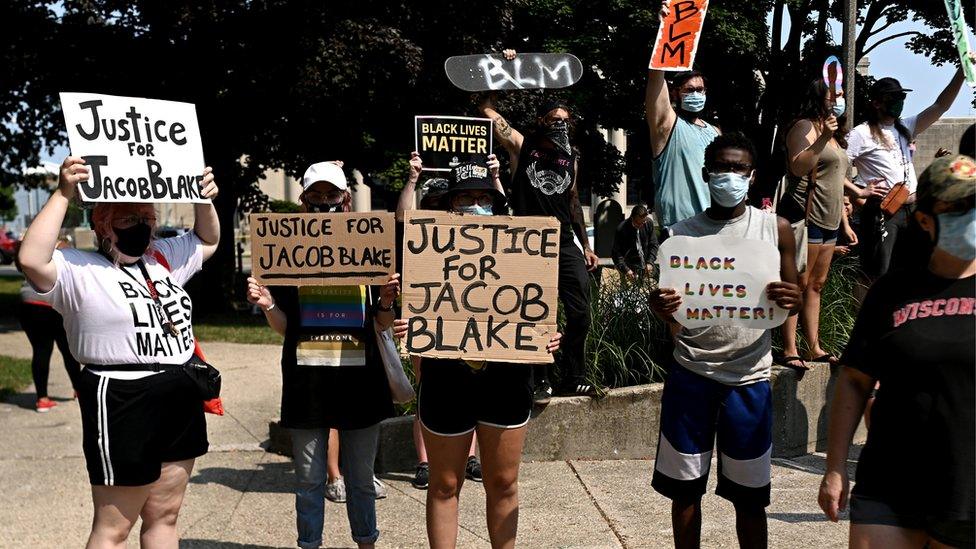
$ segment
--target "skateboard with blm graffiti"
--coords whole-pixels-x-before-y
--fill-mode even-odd
[[[579,81],[582,76],[583,68],[579,59],[572,54],[564,53],[519,53],[511,62],[499,54],[482,54],[449,57],[445,62],[445,71],[448,78],[453,85],[465,91],[473,92],[499,90],[539,89],[552,89],[569,87]]]

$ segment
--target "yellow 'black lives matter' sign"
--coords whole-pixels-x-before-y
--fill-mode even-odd
[[[491,119],[447,116],[415,116],[415,146],[424,162],[424,169],[434,171],[448,171],[460,163],[473,163],[484,164],[492,150],[492,123]]]

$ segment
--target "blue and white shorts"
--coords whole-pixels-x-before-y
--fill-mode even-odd
[[[738,505],[753,507],[767,507],[770,501],[772,416],[772,401],[769,380],[738,386],[730,386],[705,378],[677,364],[673,364],[664,388],[660,420],[660,434],[652,485],[657,492],[673,500],[692,501],[700,499],[705,492],[715,440],[717,435],[719,473],[716,494]]]

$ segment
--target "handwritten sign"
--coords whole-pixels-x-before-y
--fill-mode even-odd
[[[395,216],[387,211],[366,213],[316,214],[305,213],[285,214],[255,213],[249,215],[252,261],[252,274],[261,284],[287,286],[384,284],[395,269]]]
[[[492,123],[491,119],[450,116],[415,116],[415,148],[424,160],[424,169],[434,171],[448,171],[461,163],[476,163],[483,164],[491,153],[493,140]]]
[[[409,352],[420,356],[523,363],[552,362],[552,356],[546,352],[546,346],[557,328],[558,261],[560,224],[552,217],[467,216],[431,211],[407,211],[405,221],[404,256],[403,316],[409,319],[406,346]]]
[[[823,67],[823,79],[824,83],[827,87],[830,99],[834,100],[838,94],[842,92],[843,84],[843,67],[838,57],[832,55],[827,58]]]
[[[60,98],[72,155],[83,157],[90,169],[90,179],[78,185],[82,198],[91,202],[210,202],[200,196],[199,182],[205,167],[200,133],[194,105],[188,103],[87,93],[61,93]]]
[[[649,66],[650,69],[666,71],[686,71],[692,69],[709,0],[671,0],[669,14],[662,19],[658,31]]]
[[[445,62],[445,73],[452,84],[466,91],[475,92],[480,91],[563,88],[573,85],[582,77],[582,64],[576,56],[566,53],[519,53],[511,60],[507,60],[501,55],[493,54],[454,56],[448,58]]]
[[[960,57],[960,62],[967,82],[972,86],[976,86],[976,71],[968,54],[970,50],[966,24],[964,18],[960,0],[944,0],[953,34],[955,45]]]
[[[766,297],[766,287],[771,282],[780,280],[780,255],[776,247],[769,242],[717,235],[701,237],[674,236],[666,240],[659,249],[660,287],[675,289],[682,299],[681,307],[673,316],[681,325],[688,328],[728,325],[760,329],[766,329],[778,326],[786,320],[788,313]]]

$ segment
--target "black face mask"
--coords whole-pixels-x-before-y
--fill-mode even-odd
[[[310,213],[338,213],[342,212],[342,203],[336,204],[313,204],[309,203],[307,207]]]
[[[569,143],[568,128],[567,122],[564,120],[558,120],[544,127],[544,135],[566,154],[571,154],[571,148]]]
[[[141,257],[146,251],[149,245],[152,233],[152,229],[149,224],[139,223],[131,227],[125,229],[113,228],[117,238],[115,245],[119,252],[131,257]]]

